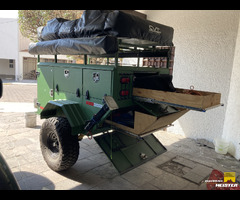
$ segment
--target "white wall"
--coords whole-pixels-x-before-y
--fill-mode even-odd
[[[15,61],[15,65],[14,70],[15,68],[15,74],[19,73],[18,72],[18,26],[17,19],[9,18],[0,18],[0,59],[14,59]],[[1,73],[1,66],[0,68],[0,75]]]
[[[176,48],[175,55],[175,59],[173,71],[173,82],[175,87],[185,88],[189,88],[190,85],[194,85],[195,89],[207,91],[218,92],[222,94],[222,102],[226,106],[216,108],[205,113],[191,111],[179,119],[177,123],[181,129],[171,128],[170,130],[184,134],[188,137],[197,138],[204,138],[213,141],[214,138],[222,136],[226,110],[228,105],[228,97],[233,64],[234,55],[239,23],[239,11],[229,11],[221,10],[217,11],[205,10],[183,10],[176,10],[172,11],[166,10],[148,10],[144,11],[141,11],[147,14],[147,19],[170,26],[174,28],[174,37],[173,41]],[[235,60],[235,65],[240,61]]]
[[[233,155],[238,159],[240,159],[240,100],[239,102],[240,96],[240,80],[239,82],[240,76],[240,25],[239,27],[236,45],[233,67],[231,78],[230,88],[227,107],[226,114],[223,131],[223,137],[228,140],[232,142],[234,148],[230,150],[232,154]]]
[[[0,18],[0,47],[1,45],[0,52],[0,58],[11,59],[16,59],[18,55],[18,48],[16,48],[16,44],[18,44],[18,26],[17,19],[7,18]]]

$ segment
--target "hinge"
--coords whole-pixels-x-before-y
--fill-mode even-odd
[[[36,71],[36,76],[37,78],[40,74],[40,72]]]
[[[36,107],[40,107],[40,103],[38,102],[36,102]]]
[[[51,96],[49,97],[53,97],[53,93],[54,93],[53,89],[50,89],[49,95]]]

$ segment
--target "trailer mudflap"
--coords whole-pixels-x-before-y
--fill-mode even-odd
[[[40,115],[41,115],[41,119],[46,118],[55,117],[59,117],[59,116],[67,118],[69,123],[71,127],[71,134],[74,135],[75,135],[83,131],[85,123],[84,117],[84,113],[81,110],[81,108],[78,102],[67,100],[56,100],[52,101],[49,101],[42,111]]]
[[[103,134],[99,136],[95,136],[94,138],[97,143],[101,148],[113,164],[119,173],[122,174],[148,161],[165,152],[166,149],[153,134],[148,135],[144,137],[135,137],[116,131]]]

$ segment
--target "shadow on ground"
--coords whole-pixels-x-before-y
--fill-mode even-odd
[[[18,171],[20,172],[15,172],[13,173],[16,178],[21,190],[41,190],[50,189],[54,190],[54,185],[52,181],[47,178],[42,176],[38,174],[28,172],[24,171]],[[50,188],[46,186],[51,186],[51,188]]]

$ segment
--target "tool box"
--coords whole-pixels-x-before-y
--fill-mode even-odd
[[[220,94],[215,93],[198,91],[196,96],[193,89],[186,91],[175,88],[172,83],[172,72],[174,47],[172,42],[173,34],[173,28],[121,12],[117,10],[111,11],[88,10],[84,12],[81,18],[71,21],[59,18],[54,19],[49,21],[46,26],[39,29],[39,42],[29,45],[29,52],[37,56],[40,62],[40,55],[55,55],[55,63],[48,63],[38,62],[37,67],[38,114],[45,119],[40,132],[40,143],[43,156],[49,167],[56,171],[66,170],[77,161],[79,153],[79,144],[84,136],[95,139],[119,172],[123,173],[163,153],[167,150],[158,140],[153,133],[172,124],[176,120],[190,110],[205,111],[209,108],[220,104]],[[70,55],[84,55],[84,64],[57,63],[57,54]],[[152,57],[157,61],[164,60],[164,64],[144,64],[144,59],[151,60]],[[93,57],[101,58],[106,60],[105,64],[90,64]],[[137,62],[133,65],[123,65],[123,61],[128,58],[135,58]]]

